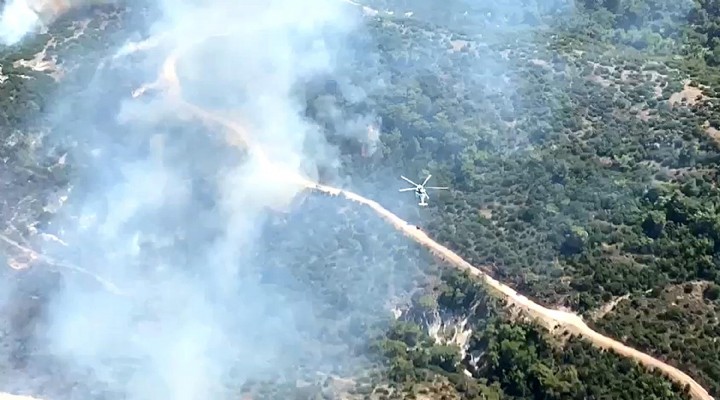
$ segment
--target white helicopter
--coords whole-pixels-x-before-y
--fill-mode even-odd
[[[428,206],[427,200],[429,200],[429,196],[427,193],[426,189],[441,190],[448,190],[450,187],[427,187],[423,186],[428,182],[432,175],[429,174],[426,178],[422,184],[417,184],[409,179],[403,176],[401,178],[414,186],[413,188],[407,188],[398,190],[401,192],[414,191],[416,196],[420,201],[417,205],[424,206]]]

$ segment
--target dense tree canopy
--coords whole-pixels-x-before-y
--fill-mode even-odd
[[[319,123],[328,142],[337,147],[340,161],[337,170],[322,167],[321,180],[347,185],[374,198],[464,257],[540,303],[568,307],[582,314],[601,332],[623,340],[688,372],[715,395],[719,395],[720,217],[718,170],[720,163],[720,69],[720,3],[715,0],[672,1],[656,0],[513,1],[495,6],[460,0],[438,3],[377,0],[366,5],[394,12],[370,16],[348,46],[335,76],[316,76],[296,88],[307,117]],[[553,337],[488,294],[480,284],[438,262],[366,211],[333,198],[310,195],[295,202],[287,213],[268,212],[261,228],[262,246],[254,250],[252,277],[285,294],[277,303],[303,310],[306,321],[297,323],[296,359],[286,359],[286,371],[300,372],[303,381],[233,382],[230,392],[250,394],[255,398],[330,398],[340,393],[358,398],[559,399],[687,399],[686,389],[617,355],[596,349],[579,337]],[[119,111],[121,99],[139,83],[114,79],[101,108],[86,87],[93,74],[117,74],[112,68],[98,69],[98,54],[123,40],[122,23],[145,19],[148,10],[92,20],[83,37],[47,47],[50,38],[70,35],[73,15],[56,23],[49,32],[0,53],[3,80],[0,84],[0,160],[2,231],[18,241],[31,235],[25,220],[37,220],[36,229],[51,231],[43,199],[94,168],[92,157],[74,156],[66,164],[57,161],[70,145],[88,151],[108,136],[108,146],[146,148],[150,138],[106,122]],[[54,274],[39,286],[17,290],[20,301],[5,337],[19,364],[7,368],[7,383],[18,370],[56,372],[62,368],[32,353],[28,338],[43,290],[63,284]],[[171,119],[164,128],[189,143],[178,154],[201,148],[218,155],[212,164],[197,163],[197,173],[209,174],[228,160],[242,159],[204,126]],[[400,173],[413,176],[431,173],[437,185],[453,187],[448,193],[433,193],[429,208],[417,210],[412,199],[394,195]],[[76,93],[60,112],[78,114],[77,123],[92,127],[79,142],[69,143],[45,111],[57,90]],[[61,80],[18,63],[45,49],[69,72]],[[340,120],[376,124],[379,136],[349,134]],[[177,244],[192,258],[192,234]],[[316,238],[311,246],[292,246],[308,236]],[[212,192],[205,182],[195,182],[194,190]]]

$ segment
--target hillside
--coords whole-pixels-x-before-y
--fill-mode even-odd
[[[228,31],[224,22],[241,12],[218,0],[200,9],[140,3],[85,7],[59,17],[47,31],[2,49],[2,246],[9,269],[3,270],[2,390],[47,398],[373,398],[541,399],[570,398],[690,398],[690,388],[560,329],[548,332],[541,323],[476,279],[439,260],[360,205],[307,191],[281,180],[288,169],[373,199],[470,262],[539,304],[580,313],[592,328],[685,371],[713,396],[720,396],[719,325],[717,178],[718,149],[717,82],[713,2],[657,2],[511,2],[501,7],[477,7],[455,0],[441,6],[429,2],[369,1],[361,5],[319,1],[311,13],[287,2],[243,9],[240,28]],[[429,208],[418,208],[397,177],[428,174],[452,191],[432,193]],[[177,66],[180,87],[151,86],[172,49],[188,47]],[[200,111],[232,121],[235,131],[201,117],[164,92],[176,90]],[[128,44],[152,35],[161,38],[158,46],[138,49]],[[263,157],[271,158],[286,170],[269,165]]]

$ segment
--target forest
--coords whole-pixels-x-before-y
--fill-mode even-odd
[[[454,20],[439,21],[437,13],[422,20],[379,21],[386,42],[397,43],[397,50],[383,58],[383,69],[396,70],[397,95],[382,93],[377,104],[393,103],[382,116],[383,126],[393,134],[371,168],[359,156],[350,162],[374,180],[388,169],[432,171],[457,190],[434,204],[427,230],[476,265],[485,265],[519,290],[547,304],[563,305],[583,313],[597,328],[690,371],[717,395],[718,363],[710,354],[717,354],[718,321],[717,172],[717,74],[712,59],[713,48],[703,40],[714,23],[712,2],[695,2],[690,9],[678,9],[680,3],[658,2],[579,3],[571,19],[527,29],[509,29],[496,34],[520,36],[510,44],[490,41],[486,32],[481,43],[467,28],[455,32]],[[504,74],[514,85],[501,87],[482,74],[508,64]],[[405,73],[413,57],[422,66],[432,65],[421,79]],[[405,35],[398,35],[386,28],[393,23],[405,25]],[[391,100],[402,96],[409,100],[398,104]],[[543,21],[542,9],[533,20]],[[477,70],[478,59],[486,70]]]
[[[306,102],[305,115],[323,125],[327,140],[340,150],[339,171],[321,171],[321,178],[368,194],[471,262],[539,303],[576,310],[594,328],[682,369],[715,396],[720,396],[720,195],[717,170],[720,164],[720,3],[716,0],[635,0],[515,1],[482,6],[464,0],[432,1],[372,0],[366,5],[395,13],[367,17],[365,29],[353,37],[340,73],[367,95],[359,100],[350,97],[332,77],[318,76],[298,90]],[[388,228],[369,212],[328,197],[307,194],[289,213],[269,213],[255,257],[269,267],[251,275],[285,294],[278,304],[306,304],[311,311],[292,343],[303,351],[283,362],[284,373],[299,379],[257,379],[228,383],[228,393],[252,398],[449,399],[685,399],[688,390],[615,354],[601,351],[579,337],[552,335],[516,313],[474,279],[448,267]],[[44,230],[49,212],[27,197],[41,199],[93,165],[92,157],[78,158],[59,168],[54,161],[68,145],[91,149],[96,139],[90,133],[81,143],[61,142],[38,150],[37,140],[54,121],[46,119],[47,93],[56,90],[79,93],[67,108],[84,115],[81,123],[100,126],[119,108],[119,98],[139,83],[122,81],[107,89],[108,103],[100,112],[83,91],[98,64],[96,54],[123,41],[122,25],[148,16],[119,12],[101,24],[97,17],[78,41],[62,41],[47,51],[71,72],[60,81],[16,63],[41,51],[51,37],[68,36],[75,26],[71,14],[25,45],[1,50],[0,177],[6,186],[1,197],[2,233],[19,240],[31,234],[21,228],[28,219]],[[4,279],[18,279],[18,306],[10,308],[2,341],[14,363],[2,366],[5,388],[23,370],[47,377],[48,393],[67,393],[66,381],[82,379],[34,352],[27,337],[43,315],[37,302],[63,279],[3,271]],[[324,109],[330,103],[347,119],[374,110],[380,132],[376,150],[368,154],[364,141],[339,131]],[[402,198],[382,191],[403,184],[394,178],[402,173],[417,176],[432,172],[433,182],[453,189],[433,196],[427,209],[417,210],[412,197]],[[177,135],[213,137],[206,127],[171,120],[167,129]],[[129,133],[117,125],[115,147],[147,145],[142,131]],[[219,162],[236,157],[214,140],[197,138],[190,147],[216,149]],[[309,234],[319,240],[304,248],[289,246]],[[17,251],[3,244],[4,254]]]

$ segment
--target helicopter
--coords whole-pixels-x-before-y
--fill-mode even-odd
[[[427,200],[429,200],[429,196],[427,193],[427,189],[440,190],[448,190],[450,187],[425,187],[424,185],[428,182],[432,175],[429,173],[422,184],[418,184],[403,176],[400,176],[401,178],[414,186],[415,187],[401,189],[398,191],[403,192],[410,191],[414,191],[416,196],[420,201],[417,205],[424,206],[428,206]]]

